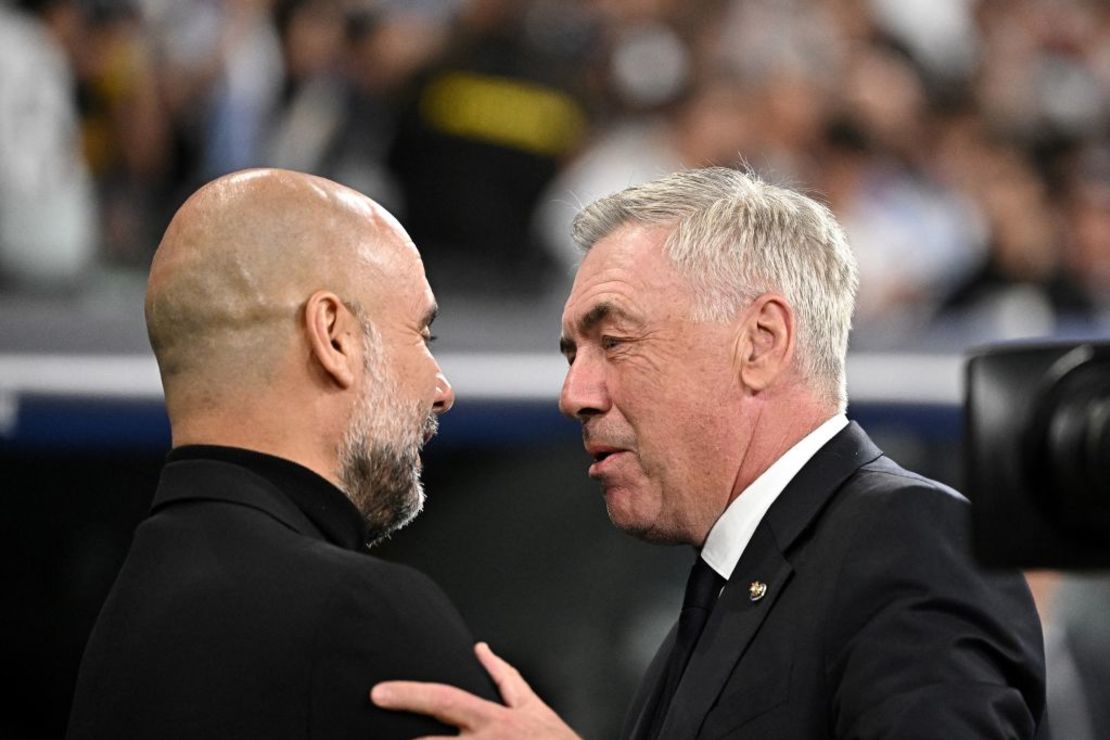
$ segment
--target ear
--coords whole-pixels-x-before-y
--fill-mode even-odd
[[[317,362],[326,376],[342,389],[349,389],[354,383],[361,360],[359,355],[362,330],[357,318],[336,294],[322,290],[312,294],[307,301],[303,321],[311,358]]]
[[[756,393],[770,387],[791,366],[796,336],[794,312],[784,297],[773,292],[757,297],[743,314],[738,331],[734,357],[742,383]]]

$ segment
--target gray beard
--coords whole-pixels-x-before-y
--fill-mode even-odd
[[[438,419],[434,413],[422,410],[418,402],[405,403],[400,398],[396,378],[389,370],[380,338],[370,323],[363,320],[364,370],[369,383],[353,409],[350,422],[338,449],[339,477],[342,488],[359,511],[368,526],[368,546],[379,543],[410,522],[422,511],[425,495],[420,478],[422,467],[420,452],[424,442],[438,431]]]
[[[340,449],[340,480],[346,493],[359,511],[368,527],[368,545],[378,544],[413,520],[423,509],[425,495],[420,477],[422,467],[420,451],[425,434],[434,432],[438,425],[436,417],[432,414],[428,416],[419,431],[419,436],[408,434],[403,436],[416,438],[400,441],[370,436],[362,425],[353,423]]]

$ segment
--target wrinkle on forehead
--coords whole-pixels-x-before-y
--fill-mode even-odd
[[[564,330],[586,330],[598,320],[611,317],[642,324],[647,311],[672,310],[666,304],[691,302],[690,285],[663,253],[663,245],[670,232],[670,227],[630,223],[619,228],[598,242],[586,255],[579,269],[564,311]],[[594,315],[604,307],[604,315]]]

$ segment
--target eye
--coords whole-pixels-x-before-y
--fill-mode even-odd
[[[424,341],[426,344],[430,344],[436,341],[438,337],[430,332],[426,331],[423,336]]]
[[[604,350],[614,349],[623,343],[623,339],[609,335],[602,335],[600,339],[600,345]]]

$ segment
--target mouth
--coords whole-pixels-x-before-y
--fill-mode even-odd
[[[437,435],[439,426],[438,418],[435,414],[430,414],[426,417],[422,427],[422,446],[426,445]]]
[[[591,478],[596,478],[603,474],[606,468],[610,466],[614,460],[624,453],[629,451],[625,449],[603,445],[588,445],[587,450],[594,462],[590,465],[588,473]]]

